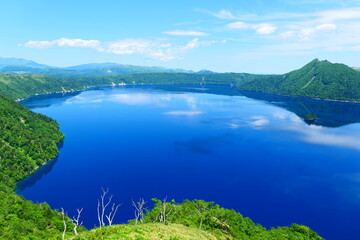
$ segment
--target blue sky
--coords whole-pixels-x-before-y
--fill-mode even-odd
[[[222,72],[283,73],[300,67],[315,58],[326,59],[333,62],[340,62],[352,66],[360,66],[360,2],[352,0],[231,0],[214,1],[202,0],[163,1],[87,0],[64,0],[60,1],[38,0],[0,0],[0,57],[19,57],[54,66],[67,66],[93,62],[114,62],[126,64],[180,68],[196,70],[205,69]]]

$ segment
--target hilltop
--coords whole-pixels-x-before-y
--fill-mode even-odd
[[[258,91],[278,94],[290,96],[298,96],[323,99],[331,100],[360,101],[360,72],[343,64],[333,63],[326,61],[320,61],[317,59],[314,60],[297,70],[281,75],[273,75],[250,81],[240,85],[239,89],[250,91]]]

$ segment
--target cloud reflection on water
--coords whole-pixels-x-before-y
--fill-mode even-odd
[[[294,137],[308,143],[334,146],[350,148],[360,150],[360,135],[353,132],[347,133],[338,128],[330,128],[312,125],[308,125],[294,113],[269,105],[265,106],[268,108],[274,108],[277,110],[263,113],[264,106],[256,104],[253,100],[245,98],[226,98],[219,101],[215,98],[209,101],[204,102],[200,96],[190,93],[146,92],[139,91],[131,92],[127,90],[123,91],[121,89],[114,94],[98,94],[97,91],[89,91],[67,100],[66,103],[100,103],[104,101],[112,102],[129,105],[151,105],[154,107],[165,108],[169,111],[164,111],[162,115],[179,116],[187,116],[187,117],[204,115],[205,112],[211,112],[210,116],[207,120],[217,125],[223,125],[224,118],[215,115],[225,112],[227,113],[227,123],[224,127],[235,129],[237,128],[250,127],[257,130],[280,130],[295,133]],[[257,108],[261,114],[250,115],[246,115],[247,107],[251,107],[251,112],[256,112]],[[234,103],[239,106],[234,113]],[[175,106],[179,109],[171,109],[170,106]],[[183,104],[174,104],[174,102],[181,103]]]
[[[205,112],[199,111],[167,111],[169,112],[165,112],[162,114],[167,115],[183,116],[193,116],[202,114]]]
[[[273,118],[283,121],[281,125],[276,127],[281,130],[296,132],[300,134],[299,139],[305,142],[309,143],[325,145],[330,145],[334,146],[352,148],[360,151],[360,138],[359,133],[357,136],[353,131],[350,135],[338,129],[328,128],[320,126],[314,125],[308,125],[303,122],[299,117],[292,113],[286,112],[277,112],[272,115]]]

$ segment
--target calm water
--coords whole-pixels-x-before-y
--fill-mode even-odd
[[[215,202],[226,208],[232,208],[266,227],[275,227],[295,223],[308,225],[326,239],[360,239],[360,136],[360,105],[271,96],[265,94],[241,93],[227,87],[215,88],[170,87],[161,86],[157,87],[105,87],[63,96],[58,95],[33,98],[22,103],[26,106],[57,120],[66,136],[58,158],[24,181],[19,184],[18,193],[36,202],[46,201],[54,208],[64,207],[72,217],[76,208],[84,208],[83,217],[86,226],[91,227],[97,224],[96,208],[102,187],[109,188],[116,202],[123,203],[116,218],[116,223],[122,223],[133,217],[132,199],[143,197],[150,202],[150,198],[187,199],[202,199]],[[307,124],[300,118],[308,112],[315,112],[320,119],[312,125]]]

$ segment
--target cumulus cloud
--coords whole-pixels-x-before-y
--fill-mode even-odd
[[[300,54],[300,55],[326,51],[359,51],[360,33],[359,35],[360,23],[360,7],[345,7],[348,6],[360,5],[354,0],[347,0],[347,4],[343,4],[343,8],[339,9],[323,10],[299,13],[300,12],[274,12],[262,15],[241,13],[224,9],[216,12],[204,10],[199,11],[222,20],[225,27],[229,29],[248,30],[252,30],[259,35],[259,37],[272,34],[270,44],[265,44],[244,54],[258,54],[262,56],[267,55]],[[314,0],[316,1],[300,0],[311,3],[319,2],[323,3],[327,0]],[[279,52],[279,49],[284,50]]]
[[[53,47],[64,47],[85,48],[89,48],[101,52],[123,55],[131,55],[133,54],[140,55],[162,61],[167,61],[177,59],[182,59],[186,52],[199,47],[205,46],[209,46],[216,43],[224,43],[227,41],[202,41],[197,38],[195,38],[189,41],[184,45],[176,45],[169,43],[165,43],[161,41],[156,41],[144,39],[126,39],[109,42],[102,42],[98,40],[90,40],[76,39],[60,38],[60,39],[49,41],[29,41],[23,44],[18,45],[28,48],[37,48],[41,49]]]
[[[208,34],[203,32],[197,31],[190,31],[178,30],[174,30],[172,31],[168,31],[164,32],[164,34],[176,36],[207,36]]]
[[[23,44],[19,44],[19,46],[23,46],[29,48],[47,48],[55,46],[62,47],[82,47],[95,48],[99,48],[101,44],[101,42],[97,40],[91,40],[75,39],[61,38],[56,40],[50,41],[29,41]]]
[[[262,44],[258,47],[243,53],[244,57],[248,55],[255,56],[294,55],[304,55],[325,52],[352,51],[360,51],[359,43],[360,39],[359,29],[360,29],[360,7],[347,8],[331,10],[324,10],[301,13],[285,12],[273,13],[262,15],[236,15],[230,12],[234,17],[233,19],[227,18],[230,22],[224,25],[227,29],[249,30],[253,30],[257,33],[259,37],[264,36],[271,35],[271,41],[266,44]]]

